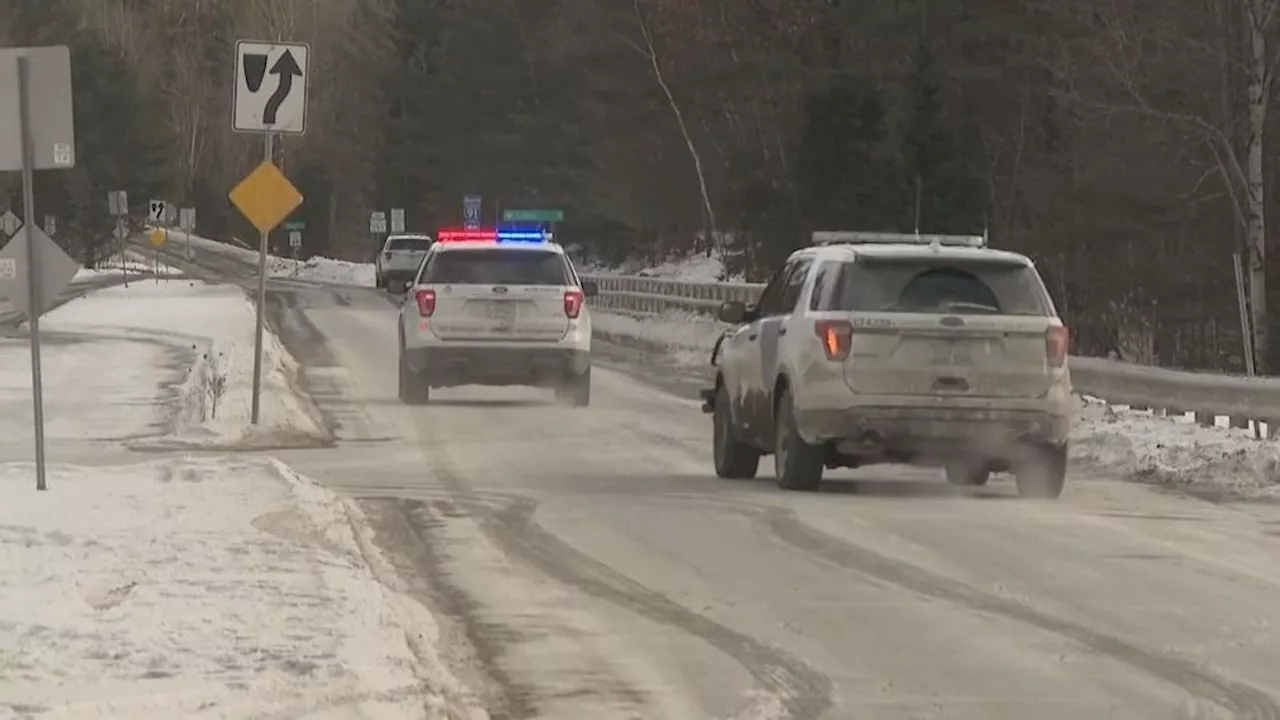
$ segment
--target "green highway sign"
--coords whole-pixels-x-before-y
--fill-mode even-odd
[[[525,210],[517,209],[504,211],[502,219],[506,222],[563,222],[565,213],[561,210]]]
[[[283,228],[287,231],[301,231],[305,230],[305,222],[301,220],[292,220],[294,221],[289,221],[283,224]]]

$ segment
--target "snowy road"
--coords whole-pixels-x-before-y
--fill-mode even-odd
[[[642,380],[651,370],[630,363],[597,370],[590,410],[555,407],[544,392],[465,389],[438,393],[427,407],[406,408],[395,399],[395,312],[384,296],[370,289],[273,282],[272,315],[318,404],[335,428],[337,448],[274,453],[296,470],[360,498],[406,589],[451,619],[463,678],[484,689],[494,717],[623,718],[793,717],[798,718],[1278,718],[1280,709],[1280,511],[1273,504],[1217,505],[1104,478],[1075,475],[1059,503],[1024,503],[1004,479],[979,492],[956,492],[930,472],[880,468],[834,477],[819,494],[781,494],[768,476],[753,482],[716,481],[709,468],[709,425],[695,403]],[[245,276],[240,257],[200,254],[206,269]]]

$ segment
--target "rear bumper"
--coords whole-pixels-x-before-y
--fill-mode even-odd
[[[575,348],[521,347],[431,347],[411,348],[404,351],[407,365],[431,387],[447,387],[463,385],[522,386],[555,386],[587,372],[591,366],[590,351]]]
[[[854,409],[822,409],[798,410],[796,414],[797,425],[802,437],[813,443],[834,443],[842,453],[858,455],[916,458],[945,458],[960,455],[1007,457],[1018,448],[1030,445],[1065,446],[1070,430],[1071,418],[1068,412],[1057,413],[1044,410],[1004,409],[890,407],[861,407]]]

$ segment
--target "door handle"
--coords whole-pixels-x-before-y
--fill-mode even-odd
[[[749,341],[753,341],[757,339],[757,334],[750,334],[749,333],[748,338]]]

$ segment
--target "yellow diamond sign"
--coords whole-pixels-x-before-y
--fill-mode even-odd
[[[234,188],[229,195],[232,202],[249,221],[262,233],[268,233],[276,227],[303,202],[303,196],[270,160],[263,162]]]
[[[150,236],[150,242],[157,247],[164,245],[167,241],[167,232],[162,228],[156,228],[151,231]]]

